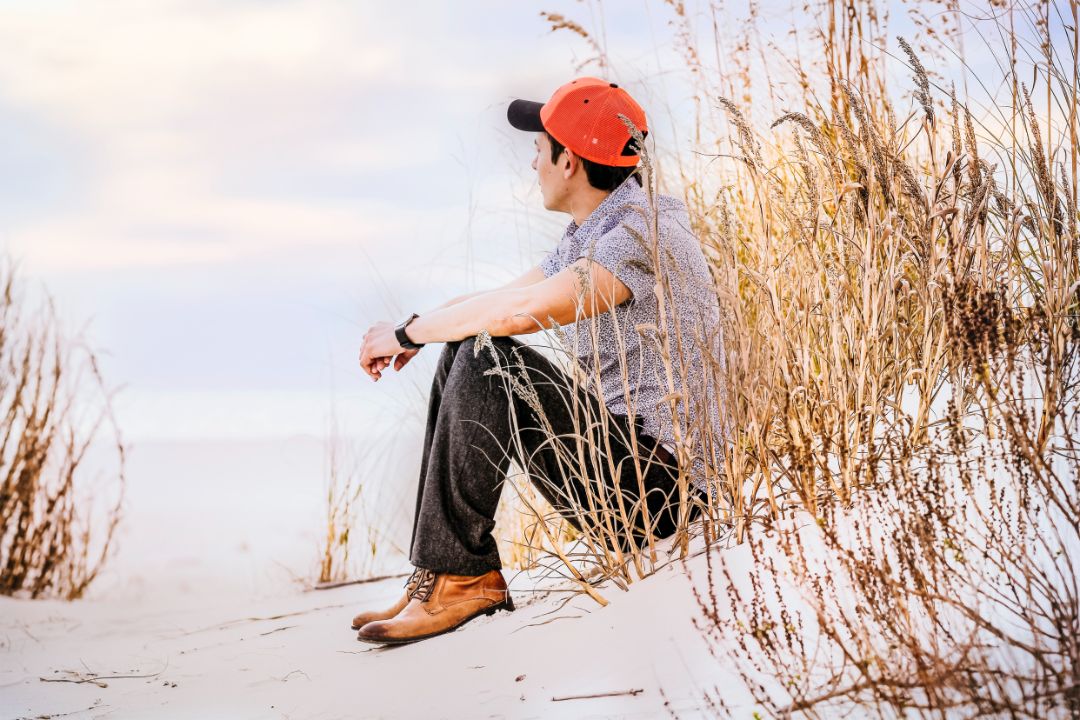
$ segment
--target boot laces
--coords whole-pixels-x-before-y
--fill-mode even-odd
[[[416,568],[408,583],[409,589],[409,598],[418,598],[422,602],[427,600],[433,590],[435,579],[435,575],[434,571],[422,568]]]
[[[410,595],[418,584],[423,571],[421,568],[414,568],[414,569],[404,585],[408,590]]]

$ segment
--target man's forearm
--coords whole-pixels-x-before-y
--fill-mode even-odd
[[[436,311],[459,303],[468,299],[489,291],[479,291],[472,293],[468,293],[452,298],[444,303],[422,314],[423,315],[429,314]]]
[[[524,306],[522,288],[514,288],[476,293],[456,298],[433,310],[421,315],[407,326],[407,335],[414,343],[445,342],[460,340],[476,334],[485,329],[493,336],[513,335],[522,332],[522,318],[518,316]]]

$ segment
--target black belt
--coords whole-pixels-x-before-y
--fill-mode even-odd
[[[655,455],[659,458],[661,463],[677,470],[679,466],[677,459],[671,453],[658,439],[654,438],[643,431],[644,423],[643,418],[639,415],[635,417],[635,425],[639,438],[645,438],[653,442]],[[708,493],[689,482],[689,488],[696,493],[703,503],[708,504],[709,500]],[[628,418],[624,415],[620,415],[624,419]]]
[[[655,450],[657,455],[664,464],[668,464],[675,468],[679,467],[677,460],[660,441],[656,441]]]
[[[659,440],[644,432],[644,421],[641,415],[636,415],[634,419],[634,423],[638,436],[646,438],[652,441],[654,445],[656,455],[664,465],[669,465],[673,468],[678,468],[679,466],[676,459]],[[624,419],[628,420],[628,416],[620,415]]]

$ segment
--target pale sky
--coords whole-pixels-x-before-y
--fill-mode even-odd
[[[532,137],[507,125],[506,106],[515,96],[541,101],[574,76],[601,74],[596,64],[574,71],[591,54],[580,38],[550,31],[539,11],[561,12],[595,28],[590,5],[572,0],[537,2],[415,0],[407,3],[243,0],[66,2],[0,2],[0,248],[20,262],[24,279],[46,283],[69,327],[86,329],[86,339],[102,352],[107,380],[122,389],[115,402],[128,438],[320,434],[333,398],[351,431],[370,419],[365,410],[406,406],[420,412],[439,344],[376,384],[357,365],[361,335],[371,323],[426,311],[454,295],[503,283],[535,264],[557,242],[570,217],[544,212],[531,167]],[[606,76],[628,88],[650,113],[651,141],[664,152],[692,153],[678,127],[688,105],[663,3],[626,0],[603,18],[613,68]],[[762,22],[763,37],[788,47],[786,0]]]

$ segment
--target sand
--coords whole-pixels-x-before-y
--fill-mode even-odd
[[[705,554],[681,562],[676,560],[624,591],[609,582],[597,587],[610,603],[604,608],[583,594],[566,602],[565,582],[505,571],[518,609],[476,618],[454,632],[403,646],[377,646],[357,641],[348,623],[359,609],[391,605],[403,590],[404,577],[319,591],[293,591],[256,601],[212,592],[177,605],[166,602],[131,604],[100,599],[72,602],[0,599],[3,650],[0,654],[0,690],[4,717],[133,718],[389,718],[710,717],[703,690],[722,687],[726,704],[749,715],[753,705],[737,678],[730,676],[691,621],[700,614],[689,585],[705,586]],[[555,699],[604,693],[629,693],[596,698]],[[101,684],[48,681],[99,678]]]
[[[117,556],[86,598],[74,602],[0,598],[0,718],[389,718],[714,717],[703,694],[720,692],[737,717],[750,717],[754,705],[738,678],[693,624],[700,611],[690,587],[706,592],[706,557],[698,537],[685,566],[677,558],[624,591],[610,581],[596,587],[610,604],[601,606],[560,577],[503,569],[518,609],[476,618],[456,631],[413,644],[385,647],[359,642],[349,624],[360,610],[390,606],[400,595],[410,567],[401,555],[384,560],[379,574],[400,573],[391,579],[324,590],[309,590],[319,531],[321,445],[309,439],[292,444],[272,443],[139,446],[131,455],[128,513]],[[736,577],[744,576],[749,558],[745,546],[711,552],[731,564]],[[606,693],[624,693],[595,698],[555,699]]]

